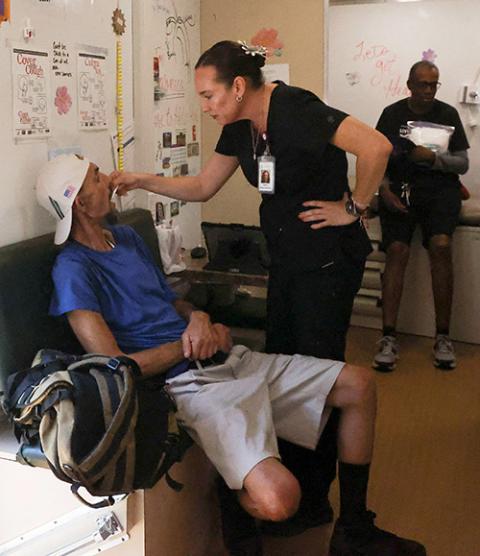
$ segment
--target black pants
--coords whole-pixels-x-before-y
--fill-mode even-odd
[[[354,298],[361,284],[364,268],[364,260],[356,261],[342,254],[331,266],[301,273],[287,272],[280,268],[270,269],[267,305],[266,350],[270,353],[301,354],[344,361],[346,339]],[[330,486],[336,475],[338,412],[334,409],[314,452],[279,439],[279,446],[282,462],[298,479],[302,489],[302,499],[298,515],[315,516],[328,494]],[[253,522],[245,511],[243,516],[236,515],[231,521],[229,531],[224,526],[224,536],[241,538],[255,531]],[[229,499],[224,492],[220,497],[223,515],[232,509],[221,501]],[[228,487],[224,486],[219,489],[220,493]]]
[[[300,354],[345,361],[346,334],[348,330],[354,298],[360,287],[364,269],[364,261],[356,261],[345,255],[342,255],[328,267],[300,273],[289,273],[275,268],[270,271],[267,308],[266,352],[273,353]],[[299,480],[303,494],[299,513],[315,514],[315,506],[327,497],[330,486],[336,475],[338,411],[334,410],[314,452],[280,440],[279,445],[283,463]]]

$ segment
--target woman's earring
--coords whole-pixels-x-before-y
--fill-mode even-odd
[[[241,95],[237,95],[235,98],[235,99],[237,103],[241,103],[243,100],[243,96]]]

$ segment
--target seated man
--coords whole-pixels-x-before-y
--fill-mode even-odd
[[[415,541],[403,539],[375,527],[373,513],[366,509],[367,484],[373,445],[375,413],[375,385],[370,371],[340,362],[296,355],[292,356],[255,353],[242,346],[232,346],[228,329],[220,324],[213,324],[207,315],[175,297],[141,239],[131,228],[123,226],[102,227],[102,219],[110,210],[111,182],[95,165],[72,155],[64,155],[47,163],[40,173],[37,184],[37,199],[57,220],[56,243],[68,242],[58,257],[53,270],[55,288],[50,314],[65,315],[86,351],[112,355],[127,354],[137,362],[145,376],[164,373],[177,404],[179,421],[201,447],[230,487],[236,491],[243,507],[254,517],[276,521],[283,520],[294,514],[299,504],[300,492],[297,480],[279,461],[276,436],[314,450],[331,407],[338,407],[341,411],[338,439],[341,508],[331,541],[331,555],[346,556],[365,554],[383,556],[426,555],[424,547]]]

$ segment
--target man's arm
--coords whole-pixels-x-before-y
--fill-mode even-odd
[[[435,161],[432,166],[432,169],[436,170],[440,170],[444,172],[450,172],[462,175],[468,171],[469,167],[469,160],[467,150],[462,151],[450,152],[436,154]]]
[[[71,327],[86,352],[100,353],[113,356],[125,355],[119,347],[110,329],[100,313],[84,310],[75,310],[68,313],[68,320]],[[157,347],[127,355],[136,361],[145,377],[163,373],[184,359],[182,340],[167,343]]]
[[[201,311],[197,311],[187,302],[176,300],[175,305],[180,307],[181,314],[189,323],[180,340],[137,352],[128,354],[128,356],[136,361],[145,377],[163,373],[186,358],[203,360],[210,357],[219,350],[228,353],[233,345],[229,329],[221,324],[212,324],[208,315]],[[86,352],[91,352],[114,356],[125,355],[119,347],[110,329],[101,314],[93,311],[83,310],[75,310],[68,313],[69,324]]]
[[[468,155],[466,150],[460,151],[440,153],[436,153],[424,146],[416,146],[409,155],[410,160],[416,163],[425,164],[429,165],[432,169],[444,172],[450,172],[458,174],[464,174],[468,171],[469,165]]]

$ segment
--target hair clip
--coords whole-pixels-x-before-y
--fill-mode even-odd
[[[248,55],[254,56],[258,55],[263,57],[264,58],[268,57],[267,56],[267,48],[261,45],[249,45],[244,41],[239,40],[238,42],[241,46],[242,50]]]

